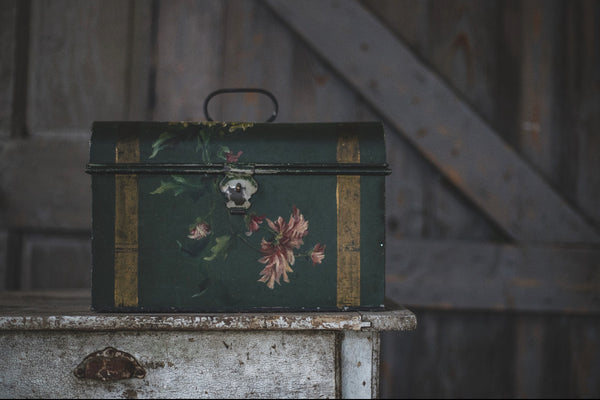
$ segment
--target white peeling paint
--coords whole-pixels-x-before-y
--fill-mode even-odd
[[[114,332],[110,333],[92,332],[33,331],[29,332],[0,332],[0,398],[120,398],[127,397],[150,398],[336,398],[335,366],[336,342],[334,332],[189,332]],[[112,382],[103,382],[78,378],[72,373],[76,366],[88,355],[109,345],[134,356],[147,372],[143,379],[135,378]]]

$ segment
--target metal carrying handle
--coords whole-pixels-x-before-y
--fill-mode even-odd
[[[259,93],[264,95],[270,98],[274,105],[274,109],[272,115],[264,122],[270,122],[274,121],[278,113],[278,103],[274,95],[270,92],[266,90],[258,88],[226,88],[217,90],[209,94],[205,100],[203,108],[205,116],[208,121],[213,121],[208,112],[208,104],[211,99],[216,96],[220,94],[229,93]]]

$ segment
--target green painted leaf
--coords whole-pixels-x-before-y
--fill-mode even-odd
[[[153,152],[152,153],[149,158],[154,158],[158,153],[158,152],[166,147],[168,147],[168,144],[164,144],[168,141],[177,135],[173,132],[163,132],[159,137],[152,145]]]
[[[171,175],[172,179],[181,184],[187,185],[191,185],[186,179],[185,177],[177,175]]]
[[[210,249],[212,254],[209,256],[203,258],[207,261],[213,261],[216,257],[221,256],[224,260],[227,256],[227,253],[231,244],[231,236],[227,235],[223,235],[215,239],[216,244]]]
[[[172,190],[177,194],[181,193],[181,186],[179,183],[175,182],[169,182],[161,181],[161,185],[156,189],[153,191],[149,193],[152,194],[161,194],[170,190]]]

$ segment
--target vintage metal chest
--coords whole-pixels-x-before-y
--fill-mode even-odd
[[[214,311],[379,309],[384,304],[384,258],[385,242],[384,203],[385,175],[390,174],[386,164],[383,125],[377,122],[349,123],[315,123],[129,122],[106,122],[93,123],[89,163],[86,170],[92,177],[93,207],[92,270],[92,309],[99,311],[180,312]]]

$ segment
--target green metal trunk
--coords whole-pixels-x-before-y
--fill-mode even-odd
[[[390,174],[385,159],[384,133],[382,123],[303,123],[297,124],[192,122],[94,122],[87,171],[92,175],[93,207],[93,228],[92,309],[99,311],[165,312],[376,309],[384,306],[384,252],[385,244],[384,203],[385,175]]]

